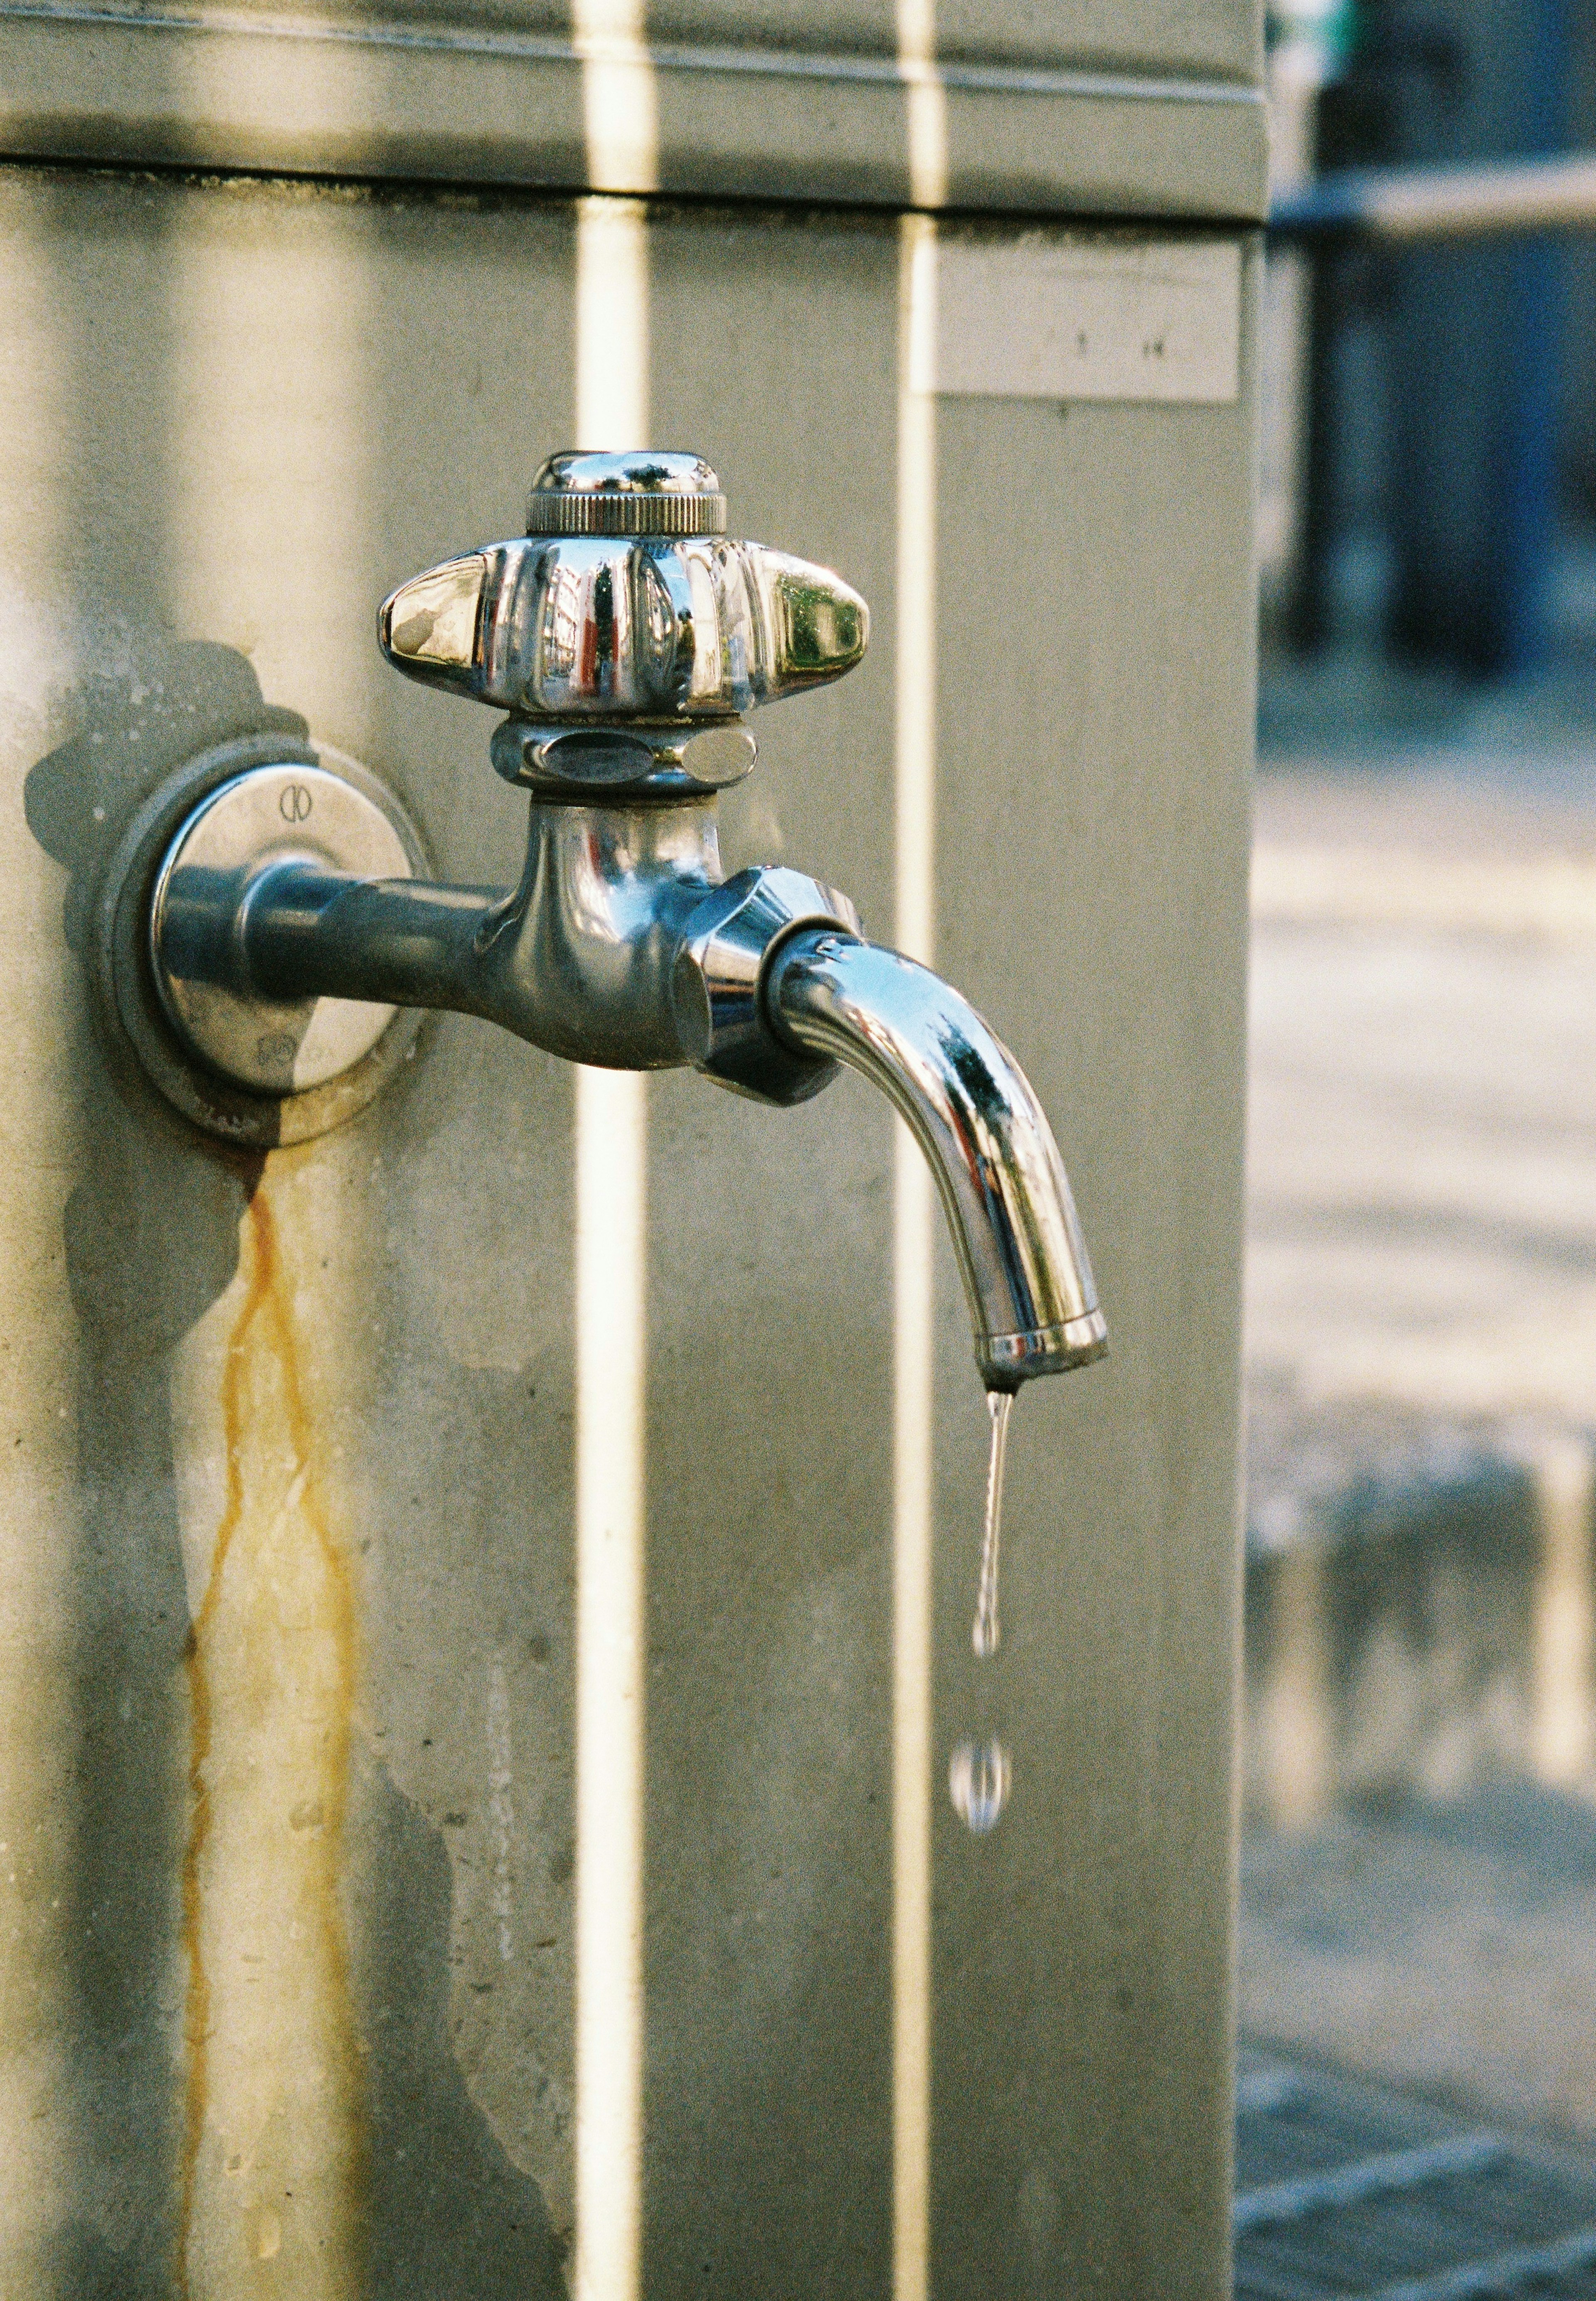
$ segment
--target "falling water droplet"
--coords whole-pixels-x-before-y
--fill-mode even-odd
[[[1007,1750],[996,1737],[978,1742],[967,1739],[960,1742],[951,1754],[948,1776],[949,1795],[955,1811],[973,1835],[988,1834],[996,1825],[1007,1803],[1010,1784],[1010,1761]]]
[[[1002,1495],[1008,1419],[1014,1399],[1013,1392],[988,1390],[987,1403],[992,1423],[977,1602],[972,1633],[973,1650],[982,1659],[996,1653],[1000,1640],[999,1580]]]

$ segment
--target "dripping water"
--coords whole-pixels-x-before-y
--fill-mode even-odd
[[[957,1813],[973,1835],[983,1836],[995,1827],[1007,1802],[1011,1763],[1005,1745],[995,1736],[979,1739],[966,1738],[956,1745],[950,1759],[948,1782],[950,1798]]]
[[[984,1519],[976,1606],[971,1638],[975,1654],[985,1660],[995,1653],[1001,1639],[999,1588],[1002,1497],[1008,1420],[1014,1400],[1013,1392],[988,1390],[987,1402],[991,1425]]]
[[[996,1654],[1002,1636],[999,1593],[1002,1501],[1008,1422],[1015,1394],[1010,1391],[989,1390],[986,1396],[990,1421],[990,1440],[976,1606],[972,1630],[972,1646],[977,1658],[990,1661]],[[984,1836],[996,1826],[1008,1801],[1011,1770],[1008,1750],[996,1735],[986,1734],[961,1740],[951,1753],[948,1777],[949,1795],[956,1812],[973,1835]]]

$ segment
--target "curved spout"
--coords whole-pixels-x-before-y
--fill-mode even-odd
[[[828,930],[806,930],[778,948],[765,979],[765,1014],[775,1034],[804,1051],[832,1057],[856,1069],[884,1092],[912,1129],[932,1167],[973,1318],[977,1363],[989,1389],[1011,1390],[1032,1376],[1084,1364],[1107,1351],[1107,1331],[1065,1170],[1041,1105],[1012,1056],[971,1006],[933,973],[896,952]]]

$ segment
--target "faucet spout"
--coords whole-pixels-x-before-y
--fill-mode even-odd
[[[1085,1364],[1107,1352],[1107,1330],[1065,1172],[1041,1104],[1013,1057],[970,1004],[932,972],[899,954],[831,929],[800,930],[777,948],[765,978],[765,1015],[774,1034],[797,1050],[841,1060],[882,1090],[911,1128],[931,1167],[950,1230],[971,1311],[978,1366],[989,1389],[1011,1391],[1031,1377]]]

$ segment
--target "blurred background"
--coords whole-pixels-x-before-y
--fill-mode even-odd
[[[1283,0],[1269,21],[1274,214],[1267,280],[1259,550],[1261,636],[1249,1187],[1246,1718],[1239,2007],[1242,2036],[1238,2288],[1242,2291],[1596,2292],[1596,1718],[1592,1513],[1596,1428],[1596,186],[1579,155],[1596,152],[1596,4],[1583,0]],[[1256,2205],[1281,2174],[1483,2132],[1514,2137],[1558,2197],[1418,2252],[1433,2281],[1399,2279],[1325,2266],[1335,2216],[1291,2269],[1278,2215]],[[1504,230],[1490,201],[1525,161],[1562,191],[1556,230]],[[1320,2117],[1351,2119],[1339,2145],[1281,2152],[1309,2071]],[[1424,2189],[1425,2212],[1482,2210],[1466,2166]],[[1442,191],[1425,228],[1391,225],[1413,184]],[[1551,2231],[1564,2253],[1517,2271],[1499,2262]]]

